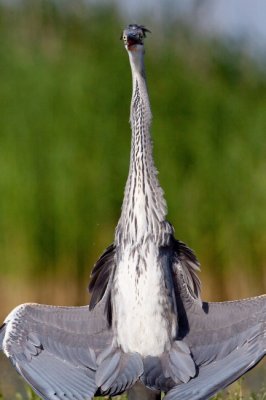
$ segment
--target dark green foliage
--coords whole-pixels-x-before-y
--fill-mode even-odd
[[[127,56],[119,39],[124,24],[113,7],[85,7],[82,2],[65,2],[65,7],[59,7],[58,2],[26,0],[18,7],[0,8],[0,229],[0,277],[50,277],[58,270],[58,275],[77,280],[83,289],[90,269],[102,250],[112,242],[114,228],[119,215],[129,160],[130,132],[128,121],[131,85]],[[266,79],[241,51],[232,51],[221,44],[203,41],[178,22],[166,30],[147,23],[154,33],[146,40],[148,81],[154,118],[153,129],[156,162],[169,207],[169,218],[176,228],[176,235],[196,250],[206,272],[219,282],[215,297],[231,295],[232,288],[225,280],[232,274],[240,279],[249,279],[248,285],[255,287],[254,294],[264,290],[266,247],[266,139]]]

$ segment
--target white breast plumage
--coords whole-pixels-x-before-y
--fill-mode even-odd
[[[117,270],[114,284],[113,299],[113,311],[115,315],[118,345],[120,345],[125,352],[137,352],[144,356],[155,356],[160,354],[166,349],[170,347],[170,343],[169,322],[166,317],[166,309],[170,309],[170,304],[162,291],[163,273],[159,261],[158,247],[150,242],[139,246],[134,250],[130,244],[124,249],[122,257],[117,266]]]

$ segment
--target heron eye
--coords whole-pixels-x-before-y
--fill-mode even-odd
[[[124,33],[123,38],[124,39],[122,40],[127,41],[127,37]]]

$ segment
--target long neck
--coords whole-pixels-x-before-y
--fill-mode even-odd
[[[116,238],[118,241],[121,234],[133,242],[143,241],[148,235],[158,236],[161,224],[164,220],[167,211],[162,189],[161,188],[157,176],[157,171],[154,165],[152,150],[152,142],[150,134],[151,116],[151,112],[146,83],[143,57],[143,53],[139,54],[129,53],[130,61],[132,73],[133,87],[130,118],[132,132],[130,164],[129,173],[126,186],[121,216],[117,229]]]

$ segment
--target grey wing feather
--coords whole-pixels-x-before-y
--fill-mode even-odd
[[[97,367],[96,356],[107,346],[112,342],[112,332],[106,329],[107,323],[103,315],[103,305],[99,305],[91,312],[88,307],[58,307],[33,304],[23,304],[12,311],[7,318],[1,332],[1,347],[19,372],[43,399],[71,399],[76,398],[82,400],[92,398],[97,389],[95,381],[95,375]]]
[[[91,370],[86,368],[78,368],[67,362],[61,359],[58,359],[52,355],[44,352],[36,358],[32,359],[30,363],[17,363],[16,366],[18,371],[24,378],[34,389],[36,393],[44,399],[73,399],[88,400],[92,398],[97,389],[94,377],[95,373]]]
[[[197,376],[184,385],[177,386],[169,392],[166,399],[173,400],[181,396],[186,399],[207,399],[219,390],[227,386],[255,365],[266,354],[266,295],[244,300],[218,303],[201,303],[192,296],[183,276],[184,272],[182,266],[177,262],[173,267],[176,274],[178,287],[177,294],[177,304],[179,319],[179,336],[189,347],[198,370]]]
[[[194,360],[192,359],[189,347],[185,343],[181,341],[175,341],[172,345],[171,349],[160,356],[162,367],[163,373],[166,378],[171,378],[175,382],[179,384],[183,382],[188,382],[191,378],[195,376],[196,372]]]
[[[204,303],[200,312],[196,312],[191,309],[187,314],[190,330],[184,340],[188,344],[192,351],[195,362],[199,365],[209,364],[214,356],[216,361],[225,357],[237,348],[246,346],[246,343],[256,343],[264,356],[266,348],[266,296],[260,296],[252,299],[229,302],[217,303]]]
[[[97,359],[99,366],[97,370],[95,378],[97,386],[101,387],[102,393],[110,395],[116,395],[125,391],[139,379],[143,372],[143,363],[140,355],[136,353],[125,353],[118,349],[115,349],[111,346],[102,352]]]
[[[165,398],[167,400],[178,400],[181,398],[184,400],[204,400],[209,398],[215,394],[218,391],[226,387],[256,365],[261,359],[265,353],[265,349],[258,345],[256,338],[247,342],[242,346],[236,349],[223,358],[213,363],[213,362],[199,369],[199,373],[197,377],[191,380],[186,384],[180,385],[169,391]]]

